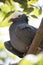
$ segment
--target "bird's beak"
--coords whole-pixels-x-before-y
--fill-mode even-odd
[[[10,18],[8,22],[12,22],[12,18],[11,20]]]

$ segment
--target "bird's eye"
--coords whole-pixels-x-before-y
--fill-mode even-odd
[[[17,16],[20,17],[21,17],[21,15]]]

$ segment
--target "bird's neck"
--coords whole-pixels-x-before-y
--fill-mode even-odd
[[[15,22],[16,25],[24,23],[26,23],[26,21],[21,19],[17,20]]]

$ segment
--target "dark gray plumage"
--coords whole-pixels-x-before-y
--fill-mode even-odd
[[[11,44],[13,47],[14,48],[20,52],[22,53],[26,53],[27,50],[26,47],[30,46],[34,37],[36,33],[36,31],[37,29],[29,25],[28,24],[28,19],[26,15],[24,13],[23,15],[19,15],[18,18],[13,19],[15,18],[11,18],[12,22],[13,22],[10,27],[9,30],[10,36],[10,40]]]

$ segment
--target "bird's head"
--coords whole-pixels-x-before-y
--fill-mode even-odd
[[[14,12],[11,17],[9,21],[10,23],[12,21],[14,24],[15,20],[21,19],[28,23],[28,16],[25,16],[27,15],[22,13],[22,12]]]

